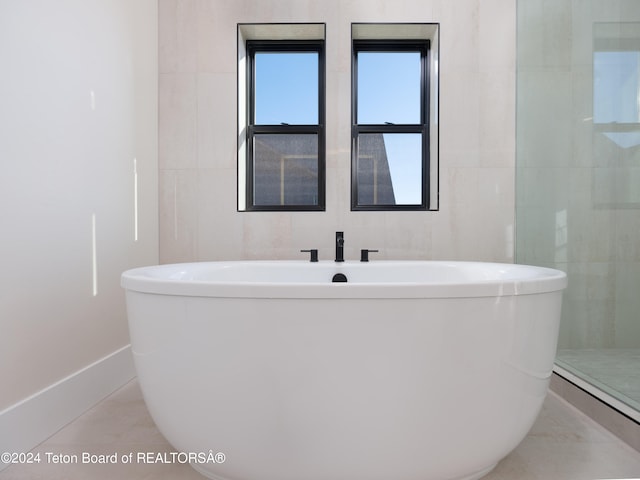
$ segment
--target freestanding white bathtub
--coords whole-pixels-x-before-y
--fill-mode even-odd
[[[180,453],[202,455],[191,464],[208,478],[236,480],[430,480],[475,479],[486,474],[523,439],[537,416],[546,394],[554,360],[565,274],[556,270],[521,265],[460,262],[395,262],[350,263],[286,261],[253,261],[166,265],[129,270],[121,276],[126,293],[132,346],[139,382],[150,412],[161,432]],[[334,273],[345,273],[348,283],[331,283]],[[225,462],[211,461],[211,453],[224,452]]]

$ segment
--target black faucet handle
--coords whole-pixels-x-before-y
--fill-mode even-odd
[[[369,260],[368,254],[371,253],[376,253],[380,251],[376,249],[362,249],[361,252],[361,257],[360,261],[363,262],[368,262]]]
[[[318,262],[318,250],[316,249],[302,249],[304,250],[300,250],[300,252],[310,253],[310,262]]]

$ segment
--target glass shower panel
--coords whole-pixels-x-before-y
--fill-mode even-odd
[[[640,286],[640,108],[640,3],[620,0],[556,0],[549,2],[518,0],[517,93],[517,122],[516,261],[560,268],[568,273],[569,285],[564,298],[557,364],[565,370],[640,411]]]

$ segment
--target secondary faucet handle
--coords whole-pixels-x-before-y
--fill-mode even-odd
[[[376,253],[380,251],[376,249],[362,249],[361,252],[361,257],[360,261],[363,262],[367,262],[369,261],[368,254],[371,253]]]
[[[300,252],[310,253],[310,262],[318,262],[318,250],[316,249],[302,249],[304,250],[300,250]]]

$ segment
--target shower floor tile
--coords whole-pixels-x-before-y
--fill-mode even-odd
[[[119,460],[114,464],[54,463],[45,459],[45,455],[77,455],[80,460],[84,452],[107,457],[116,453],[118,458],[131,453],[136,456],[138,452],[167,453],[174,451],[157,429],[147,411],[137,381],[133,380],[33,450],[39,452],[43,460],[40,464],[12,465],[0,473],[0,480],[97,480],[119,478],[130,480],[167,480],[171,479],[200,480],[204,478],[188,465],[177,463],[124,464]],[[547,479],[580,480],[640,478],[640,452],[634,450],[554,394],[549,393],[537,422],[523,442],[488,475],[484,480],[536,480]]]
[[[559,365],[588,382],[595,385],[614,397],[640,411],[640,349],[562,349],[558,351],[557,360]]]

